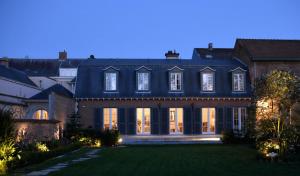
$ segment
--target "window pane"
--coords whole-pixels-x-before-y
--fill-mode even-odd
[[[109,108],[104,108],[103,111],[103,126],[104,124],[103,128],[105,129],[109,129],[110,125],[110,115]]]
[[[238,112],[238,108],[233,108],[233,128],[234,130],[238,130],[239,128],[239,121]]]
[[[208,132],[208,108],[202,108],[202,131],[204,132]]]
[[[205,91],[213,91],[213,83],[214,85],[213,81],[214,79],[213,77],[213,73],[203,73],[202,76],[202,90]]]
[[[113,129],[117,129],[117,108],[111,108],[111,114],[112,112],[111,116],[112,120],[112,124],[111,125]]]
[[[105,76],[106,74],[106,79],[105,77],[106,83],[106,90],[111,90],[109,91],[113,90],[116,90],[116,84],[117,74],[115,73],[106,73]]]
[[[144,132],[146,133],[150,133],[150,108],[144,108]]]
[[[142,133],[142,110],[144,109],[140,108],[137,108],[137,132],[138,134]]]
[[[215,108],[209,108],[210,112],[209,115],[210,113],[210,132],[214,132],[215,130]]]
[[[182,80],[182,73],[171,73],[170,76],[171,74],[170,79],[171,79],[170,81],[171,87],[170,85],[171,89],[172,90],[181,90],[182,84],[181,86]]]
[[[149,73],[138,73],[138,90],[149,90]]]
[[[176,112],[175,108],[170,108],[169,111],[169,117],[170,129],[170,133],[175,133],[176,131],[176,127],[175,120],[176,122],[175,117],[175,112]]]
[[[176,131],[182,133],[183,131],[183,109],[181,108],[177,108],[177,117],[178,129],[177,130],[179,131]]]

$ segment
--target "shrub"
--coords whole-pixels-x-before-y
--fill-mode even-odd
[[[17,159],[20,159],[20,157],[15,146],[14,145],[14,141],[12,140],[7,140],[5,141],[0,143],[0,175],[5,174],[7,170],[11,163],[12,162]]]
[[[49,150],[46,144],[41,142],[37,142],[35,145],[37,151],[42,152],[49,152]]]
[[[119,143],[118,142],[120,136],[119,131],[114,129],[110,130],[106,129],[108,130],[104,130],[102,133],[101,138],[101,144],[104,146],[115,146]]]
[[[8,139],[13,139],[14,137],[14,132],[15,134],[14,128],[14,124],[12,116],[12,113],[10,111],[6,111],[2,109],[0,109],[0,143],[3,142]]]

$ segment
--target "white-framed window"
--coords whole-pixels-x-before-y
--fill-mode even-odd
[[[48,120],[48,112],[45,110],[41,109],[39,110],[38,110],[34,112],[33,117],[34,119],[43,120]]]
[[[148,72],[138,72],[137,75],[137,90],[140,91],[148,91],[149,89],[149,83],[150,73]]]
[[[173,91],[181,91],[182,89],[182,73],[180,72],[171,72],[170,75],[170,90]]]
[[[150,117],[151,119],[150,112],[150,108],[137,108],[136,111],[137,119],[137,123],[136,121],[137,128],[136,130],[137,134],[150,134],[151,130],[151,122]]]
[[[117,108],[103,108],[103,129],[117,129]]]
[[[242,131],[240,130],[244,129],[244,124],[246,116],[246,108],[242,107],[236,107],[234,108],[233,109],[233,130],[236,131]]]
[[[202,91],[214,91],[214,74],[213,72],[209,73],[205,72],[207,73],[202,73]]]
[[[108,72],[110,73],[105,73],[105,90],[108,91],[116,91],[117,89],[117,73],[113,72]]]
[[[233,91],[244,91],[245,89],[245,73],[233,73]]]
[[[183,134],[183,108],[169,108],[169,128],[170,134]]]

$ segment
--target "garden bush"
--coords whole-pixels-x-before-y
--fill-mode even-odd
[[[102,131],[101,138],[101,145],[106,146],[116,146],[118,143],[118,141],[120,137],[119,131],[114,129],[110,130],[107,129],[107,130]]]

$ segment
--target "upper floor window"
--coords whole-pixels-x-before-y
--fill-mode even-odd
[[[246,70],[243,69],[239,67],[233,70],[231,70],[232,74],[232,90],[238,92],[246,91],[245,90],[245,86],[246,80],[245,76]]]
[[[233,73],[233,91],[244,91],[245,89],[245,84],[244,86],[245,78],[245,74],[243,73]]]
[[[178,72],[172,72],[174,73],[170,73],[170,90],[173,91],[178,91],[182,90],[182,73]]]
[[[148,72],[138,72],[137,75],[137,90],[140,91],[148,91],[149,89],[149,81],[150,73]]]
[[[214,83],[215,77],[214,79],[215,74],[215,70],[212,69],[208,67],[207,67],[202,70],[201,71],[201,83],[202,91],[214,91]]]
[[[117,89],[117,73],[109,72],[110,73],[105,73],[105,90],[108,91],[116,91]]]
[[[35,110],[33,117],[35,119],[43,120],[47,120],[48,118],[48,112],[45,110],[41,109],[36,111]]]

